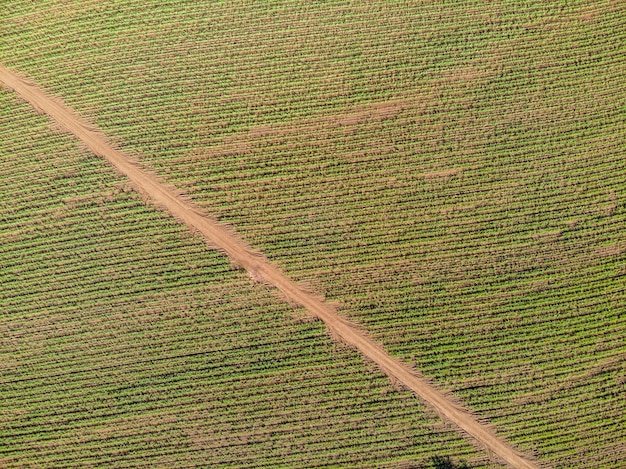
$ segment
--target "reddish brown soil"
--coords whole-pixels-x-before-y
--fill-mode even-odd
[[[497,435],[489,426],[481,422],[467,410],[455,403],[418,373],[391,356],[381,347],[355,326],[339,316],[333,307],[305,290],[289,278],[262,256],[252,250],[230,230],[204,214],[189,201],[179,196],[174,188],[168,186],[108,143],[104,135],[95,129],[58,100],[51,97],[34,84],[0,65],[0,81],[37,109],[47,115],[82,141],[92,152],[106,159],[120,172],[126,176],[143,196],[187,225],[192,231],[202,233],[209,245],[222,251],[237,265],[247,270],[252,278],[274,286],[280,290],[288,301],[306,308],[310,314],[324,321],[331,333],[358,350],[375,363],[391,377],[406,386],[448,420],[470,435],[490,451],[514,468],[537,468],[538,466]],[[381,116],[387,114],[387,109],[382,109]]]

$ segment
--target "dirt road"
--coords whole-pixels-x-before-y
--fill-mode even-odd
[[[103,134],[84,121],[73,111],[48,95],[37,86],[12,71],[0,66],[0,81],[7,88],[12,90],[38,110],[44,113],[77,137],[95,154],[105,158],[121,173],[125,175],[142,195],[160,208],[168,212],[186,224],[192,231],[202,233],[209,245],[222,251],[237,265],[247,270],[252,278],[274,286],[280,290],[287,300],[305,308],[314,316],[324,321],[331,332],[372,360],[384,371],[410,389],[441,415],[477,440],[482,445],[511,466],[517,468],[537,468],[539,466],[495,434],[490,427],[480,422],[468,411],[453,402],[423,377],[391,356],[380,346],[353,325],[339,316],[334,308],[304,290],[261,255],[257,254],[230,230],[222,226],[203,213],[189,201],[179,196],[173,188],[168,186],[110,145]]]

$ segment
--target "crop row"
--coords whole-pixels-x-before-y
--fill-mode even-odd
[[[377,1],[360,11],[345,11],[340,24],[333,11],[287,5],[279,13],[263,8],[228,14],[201,9],[160,12],[173,19],[160,27],[129,4],[107,25],[89,6],[67,24],[59,17],[40,15],[39,29],[48,34],[35,42],[45,51],[38,59],[6,52],[7,60],[18,65],[100,125],[121,146],[235,228],[297,280],[314,279],[325,294],[395,354],[462,396],[526,449],[534,449],[548,465],[567,466],[572,454],[582,451],[594,431],[581,423],[594,406],[577,407],[569,400],[552,399],[535,406],[520,404],[534,386],[547,391],[600,362],[623,357],[620,321],[624,306],[623,280],[624,170],[623,166],[625,90],[621,75],[624,13],[611,3],[590,11],[544,4],[489,6],[472,2],[395,7]],[[602,413],[588,415],[608,431],[594,449],[597,455],[624,436],[604,410],[625,410],[615,396],[620,387],[620,373],[598,382],[586,377],[570,387],[575,400],[591,394],[589,387],[607,387],[607,396],[593,398]],[[24,50],[32,48],[27,24],[13,24],[10,32]],[[402,102],[384,116],[377,104],[388,99]],[[53,47],[60,35],[74,38],[63,52]],[[465,388],[467,380],[478,380],[480,386]],[[120,36],[135,47],[119,47]],[[580,466],[596,466],[590,455]]]

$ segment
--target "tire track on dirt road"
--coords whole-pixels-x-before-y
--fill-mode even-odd
[[[302,306],[312,315],[324,321],[330,332],[374,362],[393,379],[397,380],[412,391],[440,414],[476,440],[485,448],[513,467],[521,469],[539,468],[537,464],[498,436],[491,427],[479,421],[472,413],[453,401],[421,375],[391,356],[380,346],[354,325],[342,318],[332,306],[308,292],[274,266],[263,256],[255,252],[231,230],[215,221],[177,193],[175,189],[161,181],[154,175],[142,169],[139,164],[111,146],[104,135],[59,101],[48,95],[35,84],[0,65],[0,82],[30,104],[37,110],[47,115],[75,136],[95,154],[104,158],[119,172],[127,177],[144,198],[183,222],[193,231],[200,232],[210,246],[223,252],[239,267],[247,270],[252,279],[277,287],[289,302]]]

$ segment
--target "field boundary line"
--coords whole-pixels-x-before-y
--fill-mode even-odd
[[[138,163],[114,148],[102,133],[57,99],[50,96],[31,81],[0,65],[0,82],[40,112],[44,113],[80,140],[93,153],[104,158],[120,173],[126,176],[146,201],[167,212],[188,226],[191,231],[201,233],[209,245],[226,254],[235,265],[246,270],[252,278],[278,288],[289,302],[302,306],[312,315],[324,321],[331,334],[358,350],[390,376],[411,390],[444,418],[460,428],[464,434],[469,435],[489,451],[514,468],[523,469],[539,468],[537,463],[523,454],[496,434],[494,430],[433,385],[422,375],[396,359],[355,325],[340,316],[334,307],[307,291],[284,274],[260,253],[254,251],[229,228],[222,225],[200,210],[189,200],[183,197],[172,187],[159,180],[156,175],[142,169]]]

